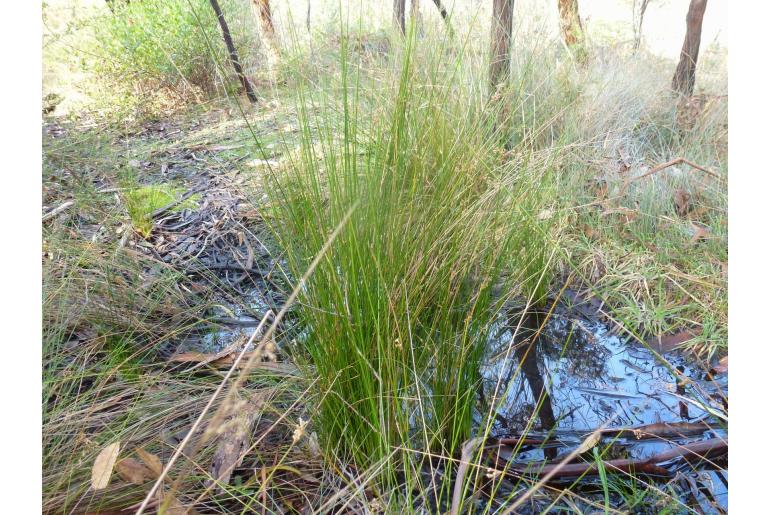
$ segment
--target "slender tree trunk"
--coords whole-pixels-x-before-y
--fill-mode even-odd
[[[451,23],[449,19],[449,15],[448,12],[440,0],[432,0],[434,4],[438,10],[443,20],[444,21],[451,36],[454,34]]]
[[[686,19],[687,30],[680,56],[680,59],[672,81],[672,89],[683,95],[689,96],[693,93],[695,81],[695,74],[699,50],[701,36],[702,24],[707,2],[707,0],[691,0]]]
[[[420,0],[410,0],[410,17],[413,23],[418,34],[422,34],[422,28],[423,24],[422,17],[420,9]]]
[[[584,42],[584,38],[582,24],[579,15],[578,4],[578,0],[558,0],[558,7],[560,18],[560,27],[564,41],[568,47],[572,47],[576,45],[582,45]]]
[[[262,28],[264,32],[274,38],[275,36],[275,32],[269,0],[252,0],[258,12]]]
[[[493,6],[491,36],[491,52],[489,76],[490,78],[490,87],[493,94],[507,79],[510,70],[513,14],[514,0],[493,0]]]
[[[259,16],[259,23],[262,28],[262,34],[265,40],[267,40],[278,52],[278,36],[275,32],[275,26],[273,23],[273,14],[270,8],[270,0],[251,0]]]
[[[233,43],[229,29],[217,0],[209,0],[218,20],[223,34],[223,38],[227,47],[231,61],[236,73],[244,88],[251,103],[257,103],[257,98],[253,90],[251,84],[243,72],[236,49]]]
[[[279,62],[280,56],[280,49],[270,6],[270,0],[252,0],[252,4],[258,16],[261,29],[261,39],[269,55],[270,67],[273,68]]]
[[[443,5],[441,1],[442,0],[432,0],[434,4],[438,10],[443,20],[448,23],[448,13],[446,9]]]
[[[399,29],[402,34],[405,34],[405,22],[406,0],[393,0],[393,21],[395,26]]]
[[[650,0],[641,0],[639,9],[637,17],[636,8],[636,1],[634,7],[634,52],[638,51],[641,43],[642,33],[642,27],[645,13],[648,6]]]

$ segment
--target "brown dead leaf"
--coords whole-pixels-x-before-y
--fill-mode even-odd
[[[713,370],[720,374],[727,373],[728,371],[728,356],[725,356],[719,360],[718,364],[713,367]]]
[[[137,448],[136,453],[142,461],[147,468],[151,471],[153,479],[157,479],[161,475],[163,470],[163,466],[161,461],[159,457],[154,454],[148,452],[142,448]]]
[[[692,198],[691,194],[687,191],[683,189],[678,189],[674,191],[673,199],[674,197],[674,205],[676,213],[681,217],[686,216],[692,209],[691,198]]]
[[[258,210],[251,208],[243,207],[239,206],[237,213],[237,217],[241,219],[256,219],[260,218],[260,214]]]
[[[198,352],[187,352],[174,355],[170,358],[170,361],[177,362],[187,363],[188,362],[201,362],[205,361],[216,354],[209,354]]]
[[[595,183],[593,188],[593,192],[595,196],[598,200],[602,200],[606,199],[608,192],[609,187],[606,181],[601,180]]]
[[[109,483],[120,449],[120,442],[115,442],[103,448],[97,456],[92,467],[91,484],[94,490],[104,489]]]
[[[658,337],[654,337],[647,340],[648,345],[659,352],[669,352],[674,350],[679,346],[691,340],[702,333],[701,328],[694,328],[696,329],[689,330],[685,329],[673,334],[663,335]]]
[[[587,238],[591,240],[596,240],[599,236],[599,232],[590,226],[586,224],[583,224],[582,229],[583,233],[586,237]]]
[[[119,476],[126,481],[136,485],[141,485],[153,478],[153,473],[149,468],[133,458],[125,458],[116,464],[115,469]]]
[[[691,226],[693,231],[693,234],[690,240],[690,245],[694,244],[701,240],[705,240],[711,238],[711,230],[709,227],[694,223],[691,222]]]

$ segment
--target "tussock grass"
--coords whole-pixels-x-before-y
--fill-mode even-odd
[[[308,330],[302,341],[322,393],[317,416],[322,446],[343,462],[351,460],[362,469],[380,466],[391,481],[398,472],[419,483],[421,455],[395,451],[400,448],[424,450],[451,457],[470,436],[480,376],[479,368],[493,317],[513,292],[542,296],[549,279],[542,280],[553,221],[536,217],[548,197],[548,168],[526,151],[513,158],[502,151],[496,112],[476,108],[484,103],[481,90],[465,86],[461,57],[442,68],[422,54],[418,65],[410,40],[397,60],[398,76],[394,84],[370,88],[371,75],[352,70],[343,42],[338,85],[322,92],[301,86],[298,97],[301,150],[284,171],[276,171],[267,190],[273,207],[274,228],[294,276],[301,274],[347,211],[353,209],[353,215],[302,291],[300,316]]]

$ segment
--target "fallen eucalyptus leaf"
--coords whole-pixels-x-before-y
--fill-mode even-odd
[[[163,466],[161,461],[159,457],[153,454],[148,452],[142,448],[137,448],[136,451],[137,454],[143,462],[153,474],[153,479],[157,479],[161,475],[163,470]]]
[[[115,442],[103,448],[97,456],[92,467],[91,484],[94,490],[104,489],[109,483],[120,449],[120,442]]]

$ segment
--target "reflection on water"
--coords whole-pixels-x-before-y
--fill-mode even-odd
[[[667,363],[660,363],[650,350],[628,342],[613,333],[600,321],[587,319],[557,310],[546,322],[540,335],[533,342],[531,329],[522,326],[517,332],[512,317],[499,321],[482,373],[485,398],[491,402],[496,396],[499,430],[522,430],[527,426],[534,407],[541,403],[539,414],[540,428],[586,432],[595,429],[614,417],[610,427],[629,426],[662,422],[680,422],[701,418],[708,413],[695,403],[713,404],[713,398],[727,397],[727,381],[724,375],[716,381],[706,381],[706,373],[677,355],[666,355]],[[695,401],[687,403],[684,396]],[[518,334],[512,339],[511,332]]]
[[[557,306],[546,321],[544,314],[529,314],[523,317],[509,313],[499,318],[492,332],[485,363],[482,368],[484,409],[496,406],[492,435],[501,437],[526,430],[533,434],[556,433],[560,439],[579,443],[585,434],[609,422],[609,427],[628,427],[648,424],[689,422],[705,419],[714,424],[714,429],[696,438],[727,437],[727,432],[706,410],[724,411],[722,400],[728,397],[727,376],[723,375],[714,380],[706,372],[676,353],[666,354],[662,361],[650,350],[612,333],[603,322],[580,311]],[[678,444],[667,439],[651,439],[613,445],[608,454],[641,460],[672,448]],[[727,471],[690,472],[685,477],[695,485],[710,484],[703,495],[715,498],[717,505],[727,506]],[[532,449],[514,457],[515,461],[551,460],[557,457],[557,448]]]

